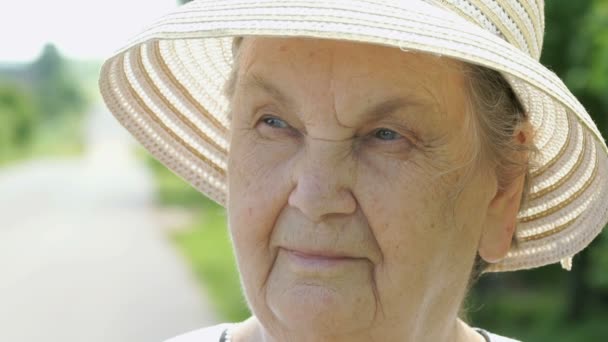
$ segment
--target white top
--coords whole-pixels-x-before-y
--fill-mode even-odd
[[[233,326],[233,324],[227,323],[217,325],[192,331],[175,337],[165,341],[166,342],[219,342],[222,334],[225,330]],[[488,339],[488,342],[518,342],[520,341],[509,338],[493,334],[486,331],[482,330],[481,334]]]

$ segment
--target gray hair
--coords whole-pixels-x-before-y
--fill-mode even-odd
[[[525,110],[507,81],[499,72],[485,67],[469,64],[465,73],[471,102],[479,129],[478,132],[481,154],[489,159],[496,167],[496,172],[499,183],[499,190],[502,190],[516,178],[525,173],[526,182],[522,199],[522,204],[524,203],[528,192],[530,173],[530,154],[537,152],[531,136],[524,142],[518,142],[514,134],[530,121]],[[522,153],[527,153],[529,158],[522,158]]]
[[[525,142],[518,142],[514,135],[518,130],[523,129],[524,124],[529,124],[529,119],[523,106],[507,81],[500,72],[484,67],[468,64],[467,79],[468,91],[479,129],[477,131],[479,138],[480,156],[484,156],[495,166],[495,170],[498,181],[498,191],[502,190],[518,177],[525,175],[524,186],[520,203],[520,207],[525,205],[530,188],[531,166],[532,155],[538,152],[531,131]],[[471,285],[487,269],[488,265],[478,254],[471,277]],[[512,248],[516,248],[518,243],[515,234],[512,240]],[[522,158],[523,153],[526,157]]]

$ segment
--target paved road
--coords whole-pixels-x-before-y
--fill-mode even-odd
[[[98,108],[91,112],[86,128],[87,150],[85,159],[30,161],[0,170],[0,341],[22,342],[57,341],[117,342],[160,341],[170,336],[216,322],[184,261],[168,241],[157,210],[153,204],[153,183],[147,170],[133,158],[129,148],[133,142],[104,109]]]

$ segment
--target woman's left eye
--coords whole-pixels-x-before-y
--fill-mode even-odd
[[[282,120],[275,117],[268,116],[268,117],[263,118],[262,121],[267,125],[276,128],[288,128],[289,126],[286,122]]]
[[[398,133],[389,129],[384,128],[380,128],[375,131],[373,135],[377,138],[381,140],[389,141],[392,140],[396,140],[402,138],[402,136]]]

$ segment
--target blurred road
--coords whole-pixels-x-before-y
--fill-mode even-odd
[[[85,159],[61,160],[35,160],[0,170],[0,341],[23,342],[35,341],[68,342],[135,342],[161,341],[168,337],[216,322],[185,263],[167,239],[159,213],[153,204],[153,182],[149,173],[130,153],[131,138],[101,106],[91,112],[86,126],[87,150]]]

